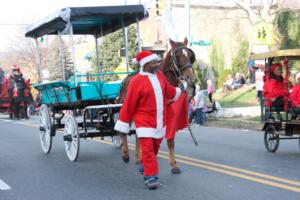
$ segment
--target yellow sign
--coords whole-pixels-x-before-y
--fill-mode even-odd
[[[156,0],[156,12],[157,16],[162,16],[163,11],[165,7],[165,0]]]
[[[273,40],[274,36],[273,32],[265,22],[260,22],[255,28],[253,34],[253,40],[255,44],[267,45],[271,45],[273,44]]]
[[[126,63],[125,64],[125,59],[123,58],[120,64],[114,71],[115,72],[127,72]],[[117,76],[121,79],[123,79],[128,75],[126,74],[120,74]],[[131,71],[133,70],[130,68],[127,70]]]

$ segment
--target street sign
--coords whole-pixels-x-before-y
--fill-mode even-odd
[[[253,40],[255,44],[266,45],[272,45],[274,36],[274,34],[270,27],[269,27],[267,23],[263,22],[261,22],[254,28],[253,37],[254,40]]]
[[[212,44],[212,42],[211,41],[203,40],[195,40],[191,42],[191,46],[211,46]]]

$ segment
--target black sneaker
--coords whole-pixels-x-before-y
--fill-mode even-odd
[[[154,190],[158,188],[156,187],[158,187],[160,183],[159,184],[158,178],[154,177],[145,178],[147,177],[143,178],[146,179],[145,182],[146,187],[150,190]]]

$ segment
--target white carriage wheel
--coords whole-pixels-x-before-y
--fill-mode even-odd
[[[64,137],[69,139],[65,139],[64,144],[65,142],[65,149],[68,157],[71,162],[76,161],[78,157],[80,146],[80,139],[79,135],[78,126],[76,120],[74,116],[69,115],[66,118],[64,130]]]
[[[121,148],[123,145],[123,141],[119,132],[116,132],[116,135],[112,136],[112,141],[113,145],[117,148]],[[119,117],[119,112],[115,113],[114,114],[114,118],[113,116],[114,123],[114,125],[117,121]]]
[[[51,129],[52,125],[50,113],[48,108],[47,105],[44,104],[40,107],[39,112],[39,119],[40,131],[39,129],[40,140],[43,152],[47,155],[50,151],[52,146],[52,142]]]

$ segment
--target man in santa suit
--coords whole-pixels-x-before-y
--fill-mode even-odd
[[[157,154],[159,150],[160,144],[166,132],[166,107],[169,100],[175,101],[186,87],[186,83],[183,83],[181,89],[171,86],[163,74],[159,69],[159,59],[157,55],[149,51],[142,51],[136,56],[136,60],[140,63],[140,71],[130,82],[127,91],[125,100],[121,109],[119,118],[115,125],[115,130],[124,133],[129,133],[130,129],[130,123],[133,119],[136,129],[136,133],[141,146],[143,171],[145,185],[150,189],[155,189],[159,186],[158,177],[159,170],[158,167]]]

